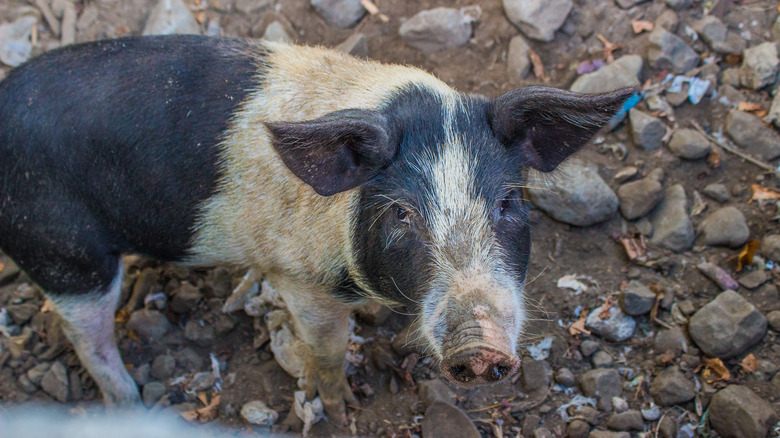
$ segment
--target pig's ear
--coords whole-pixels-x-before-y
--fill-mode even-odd
[[[606,124],[624,109],[625,102],[637,93],[636,89],[628,88],[605,94],[583,94],[545,87],[529,87],[509,92],[491,102],[488,117],[493,132],[507,148],[516,150],[525,156],[528,164],[535,169],[546,172],[552,171],[564,160],[583,146]]]
[[[321,195],[328,196],[354,188],[372,179],[384,168],[389,165],[397,151],[398,143],[390,133],[386,117],[375,111],[363,109],[349,109],[335,112],[314,120],[294,123],[268,123],[267,126],[272,136],[272,144],[288,168],[298,177]]]

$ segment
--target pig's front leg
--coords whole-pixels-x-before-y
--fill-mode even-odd
[[[355,400],[346,378],[344,366],[349,334],[349,318],[353,309],[351,306],[338,301],[329,294],[316,288],[288,288],[279,289],[291,313],[298,335],[305,344],[306,364],[306,398],[313,399],[318,393],[322,401],[326,412],[330,419],[344,425],[346,421],[345,401],[354,404]]]

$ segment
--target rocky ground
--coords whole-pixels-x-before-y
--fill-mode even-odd
[[[0,77],[31,56],[67,43],[119,36],[174,32],[259,37],[335,47],[359,56],[422,66],[460,90],[494,96],[522,85],[546,84],[589,93],[640,84],[645,95],[623,122],[599,138],[553,178],[532,175],[528,197],[534,204],[534,253],[526,292],[535,317],[525,336],[522,371],[510,382],[474,390],[457,390],[445,384],[427,359],[405,343],[405,309],[373,311],[357,318],[349,360],[350,381],[361,405],[350,408],[348,429],[320,420],[309,431],[314,436],[340,435],[452,437],[523,436],[615,437],[776,436],[780,433],[780,346],[775,342],[780,325],[780,243],[778,177],[780,98],[773,100],[778,84],[780,26],[777,1],[727,0],[503,0],[469,1],[337,0],[88,0],[6,0],[0,4]],[[221,312],[225,301],[245,273],[223,269],[186,269],[128,257],[123,302],[117,321],[120,350],[148,406],[180,413],[191,421],[216,421],[250,434],[270,429],[302,432],[307,414],[316,419],[317,407],[293,399],[296,381],[285,372],[285,316],[259,297],[231,315]],[[41,292],[6,256],[0,258],[0,409],[25,402],[67,403],[78,410],[95,406],[100,396],[69,346]]]

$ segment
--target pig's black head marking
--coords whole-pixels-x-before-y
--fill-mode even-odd
[[[500,141],[510,149],[515,149],[524,155],[528,165],[540,171],[549,172],[553,170],[564,160],[583,146],[606,124],[621,110],[625,101],[636,93],[636,89],[628,88],[609,93],[593,95],[581,94],[557,89],[541,87],[529,87],[508,92],[492,102],[488,113],[488,117],[492,130]]]
[[[295,123],[269,123],[267,126],[272,135],[272,144],[286,165],[295,175],[313,188],[319,195],[328,196],[354,188],[375,177],[379,171],[390,163],[398,148],[398,142],[389,130],[386,117],[379,112],[363,109],[348,109],[331,113],[314,120]]]

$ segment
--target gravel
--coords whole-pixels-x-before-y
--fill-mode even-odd
[[[666,189],[664,193],[664,199],[651,213],[650,218],[654,230],[651,243],[678,252],[682,252],[692,247],[695,236],[692,223],[688,215],[686,194],[682,185],[677,184]]]
[[[761,160],[770,161],[780,156],[780,136],[771,128],[766,126],[761,119],[750,114],[733,108],[728,114],[726,119],[724,131],[734,142],[738,146],[742,148],[751,155]]]
[[[741,211],[734,207],[728,206],[716,210],[705,219],[702,224],[702,230],[706,244],[714,246],[725,246],[736,248],[745,244],[749,237],[750,232],[743,214]]]
[[[617,191],[617,195],[621,214],[628,220],[634,220],[644,216],[663,200],[663,189],[662,185],[663,173],[662,169],[656,169],[643,179],[627,183],[619,187]]]
[[[700,58],[698,54],[681,39],[663,28],[656,28],[648,37],[649,45],[647,55],[649,62],[654,69],[659,70],[669,70],[676,73],[684,73],[694,68],[698,65]]]
[[[694,22],[692,27],[707,44],[716,52],[722,54],[742,54],[747,44],[745,40],[738,34],[730,31],[726,25],[716,17],[712,15],[707,15],[701,19]]]
[[[446,384],[439,379],[428,380],[422,381],[417,384],[418,394],[425,408],[436,402],[443,402],[455,405],[455,394]]]
[[[132,313],[127,323],[127,328],[133,331],[139,336],[144,339],[150,341],[160,340],[168,331],[172,327],[167,318],[161,312],[147,309],[143,309]]]
[[[667,130],[666,126],[661,120],[633,107],[629,112],[629,119],[631,125],[633,144],[645,150],[656,150],[662,146],[664,137],[666,136]]]
[[[776,262],[780,262],[780,234],[771,234],[763,237],[760,243],[759,249],[761,254],[763,254],[767,258],[771,260]]]
[[[612,63],[594,72],[584,74],[577,78],[571,87],[571,91],[586,93],[592,93],[607,92],[619,88],[635,86],[640,85],[639,76],[643,66],[643,58],[637,55],[626,55],[619,58]]]
[[[660,406],[669,406],[690,401],[695,397],[696,393],[694,385],[677,366],[670,366],[657,375],[652,381],[650,388],[650,392],[656,404]]]
[[[618,306],[612,306],[606,318],[602,318],[600,314],[604,310],[604,306],[599,306],[592,311],[588,316],[585,324],[587,328],[597,335],[614,342],[621,342],[630,339],[634,332],[636,325],[636,321],[630,316],[623,313]]]
[[[367,12],[359,0],[311,0],[311,5],[325,20],[329,25],[341,28],[349,28],[355,26],[363,17]]]
[[[504,9],[508,19],[522,32],[529,38],[546,42],[553,41],[556,31],[562,26],[573,6],[572,0],[503,0]]]
[[[530,52],[531,48],[525,38],[521,35],[515,35],[510,41],[507,54],[507,73],[511,81],[515,82],[519,82],[523,80],[530,70],[531,65],[530,56]]]
[[[761,340],[766,332],[767,326],[766,318],[750,303],[734,291],[724,291],[717,298],[703,307],[691,317],[689,325],[689,333],[695,343],[706,355],[725,359],[736,356]]]
[[[690,129],[678,129],[673,134],[668,144],[669,150],[678,157],[689,160],[694,160],[704,158],[712,151],[712,145],[709,140],[697,131]]]
[[[529,358],[522,361],[521,368],[521,382],[526,393],[530,393],[542,389],[547,390],[552,379],[552,370],[548,362],[541,360],[533,360]]]
[[[636,280],[631,280],[624,290],[619,295],[619,302],[622,309],[627,315],[642,315],[651,311],[656,299],[656,294],[652,292],[649,288],[642,283]]]
[[[579,383],[583,394],[588,397],[593,397],[598,399],[598,408],[604,411],[610,411],[612,407],[611,399],[614,397],[620,396],[622,392],[622,383],[620,375],[617,370],[610,368],[602,368],[589,371],[580,376]]]
[[[189,34],[200,34],[201,30],[200,26],[193,16],[185,3],[181,0],[159,0],[152,9],[146,21],[142,34],[147,35]]]
[[[67,370],[63,364],[57,361],[55,361],[50,368],[41,381],[41,389],[49,395],[61,403],[65,403],[68,401],[69,389],[69,380]]]
[[[153,381],[144,385],[142,391],[142,400],[145,406],[150,408],[167,393],[167,387],[162,383],[157,381]]]
[[[773,42],[766,42],[751,48],[744,51],[744,56],[743,63],[740,69],[740,80],[743,86],[757,90],[774,83],[780,66],[780,60],[778,57],[777,45]]]
[[[723,184],[717,183],[707,185],[703,190],[702,193],[712,199],[722,204],[728,202],[730,199],[730,195],[727,187]]]
[[[607,421],[607,427],[614,430],[621,431],[627,431],[631,430],[640,431],[644,429],[644,420],[640,411],[636,410],[629,410],[624,412],[611,414]]]
[[[176,366],[176,361],[174,357],[166,354],[167,355],[161,355],[155,358],[151,365],[150,372],[149,371],[150,376],[163,381],[172,377]]]
[[[474,438],[480,438],[481,435],[467,415],[460,409],[448,403],[437,401],[430,405],[425,412],[422,424],[422,434],[427,438],[447,438],[451,437]]]

